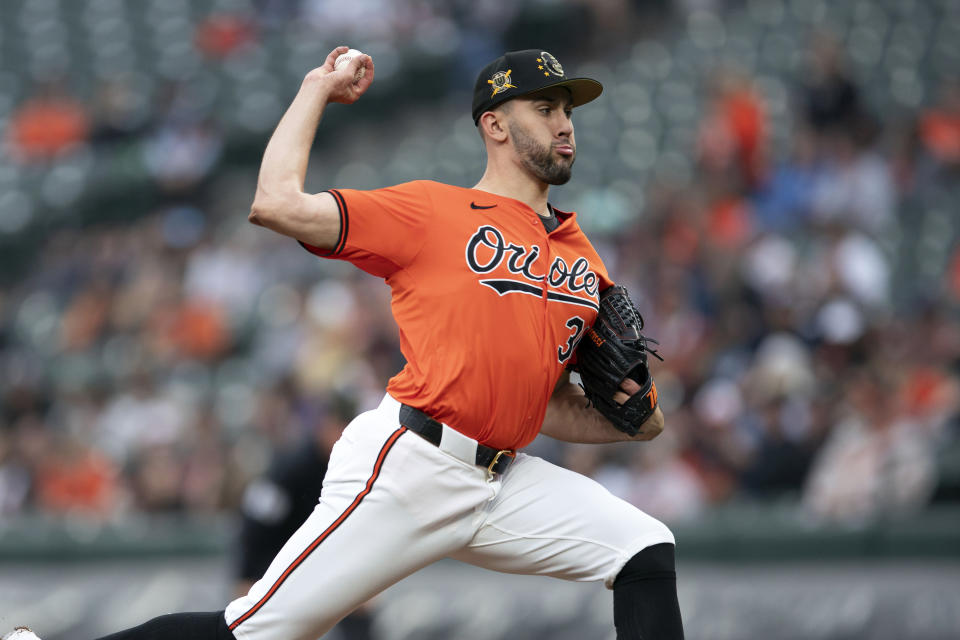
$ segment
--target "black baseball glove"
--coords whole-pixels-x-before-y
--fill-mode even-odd
[[[648,353],[661,360],[658,353],[648,345],[658,342],[642,336],[643,320],[623,286],[612,286],[601,293],[599,313],[593,327],[587,330],[578,345],[575,370],[580,374],[581,384],[590,403],[618,429],[633,437],[638,434],[641,425],[654,413],[657,406],[657,389],[648,368]],[[622,391],[621,384],[628,378],[633,379],[641,388],[620,406],[614,399],[614,395]]]

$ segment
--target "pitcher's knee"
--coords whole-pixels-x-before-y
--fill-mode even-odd
[[[656,526],[658,544],[659,543],[675,544],[675,538],[671,530],[663,523],[658,520],[655,520]]]
[[[626,525],[627,529],[624,534],[636,543],[640,543],[645,547],[663,543],[670,544],[675,544],[675,537],[669,528],[662,522],[643,512],[638,510],[639,520],[635,518],[631,518]]]

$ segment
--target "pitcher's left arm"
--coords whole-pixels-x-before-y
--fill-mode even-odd
[[[578,385],[571,383],[569,373],[564,372],[557,384],[549,402],[541,431],[545,435],[566,442],[594,444],[627,441],[648,441],[660,434],[664,428],[664,417],[659,405],[649,418],[641,425],[637,435],[632,437],[615,427],[601,414],[590,406],[582,389]],[[629,379],[624,381],[621,392],[614,397],[617,402],[621,404],[641,388],[637,383]]]

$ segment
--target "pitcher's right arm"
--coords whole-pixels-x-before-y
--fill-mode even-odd
[[[340,235],[340,213],[334,197],[328,193],[304,193],[304,182],[310,151],[320,120],[327,105],[332,102],[351,104],[362,96],[373,82],[374,72],[372,59],[366,55],[358,56],[334,71],[334,60],[349,48],[341,45],[332,51],[321,66],[310,71],[305,77],[300,89],[272,135],[263,155],[255,195],[248,218],[250,222],[322,249],[333,249]],[[363,78],[356,79],[358,68],[365,66]]]

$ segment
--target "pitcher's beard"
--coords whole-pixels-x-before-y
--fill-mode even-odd
[[[516,149],[521,159],[523,166],[542,182],[552,185],[561,185],[566,183],[570,180],[575,159],[575,155],[570,157],[569,161],[556,159],[550,146],[540,145],[523,127],[511,122],[508,127]]]

